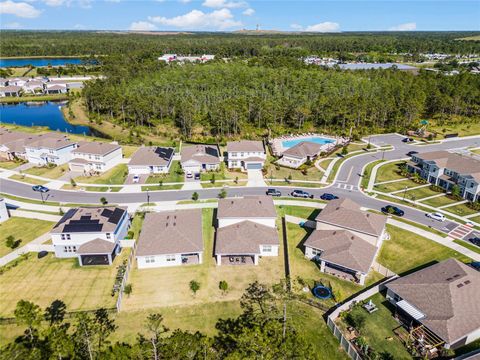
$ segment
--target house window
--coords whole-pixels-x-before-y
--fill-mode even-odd
[[[176,256],[174,255],[166,255],[166,261],[169,262],[174,262],[176,260]]]
[[[95,160],[100,160],[100,156],[96,155],[95,158]]]
[[[71,240],[71,235],[70,234],[66,234],[66,238],[67,240]]]
[[[312,255],[316,256],[321,255],[321,251],[316,249],[313,249],[312,247]]]
[[[244,153],[242,151],[240,154],[241,157],[244,157]]]
[[[65,234],[61,234],[61,240],[65,240]]]
[[[49,152],[50,154],[54,154],[54,150],[51,150],[50,148]]]
[[[264,245],[263,248],[263,252],[272,252],[272,246],[270,245]]]
[[[64,252],[70,253],[74,252],[78,251],[77,250],[76,246],[65,246],[64,248]]]
[[[106,239],[111,239],[111,233],[106,233]]]
[[[101,170],[102,169],[101,165],[97,164],[96,167],[97,170]]]
[[[237,153],[236,152],[232,152],[231,155],[232,157],[236,157],[237,155]]]
[[[153,256],[146,256],[145,261],[147,263],[154,263],[155,261],[155,257]]]

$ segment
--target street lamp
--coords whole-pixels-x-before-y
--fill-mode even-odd
[[[149,206],[150,198],[149,192],[149,188],[147,188],[147,206]]]
[[[45,202],[44,199],[43,195],[43,191],[40,191],[41,199],[43,204]]]
[[[385,150],[383,150],[382,155],[382,162],[384,160]]]

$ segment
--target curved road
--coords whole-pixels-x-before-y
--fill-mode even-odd
[[[378,210],[388,202],[375,199],[363,194],[358,188],[363,167],[370,162],[381,159],[389,160],[406,158],[406,153],[413,150],[421,152],[428,151],[454,149],[466,147],[480,147],[480,136],[463,139],[456,139],[445,141],[440,144],[418,146],[401,143],[402,136],[395,134],[371,136],[370,140],[373,144],[382,145],[394,145],[394,150],[374,153],[369,153],[352,157],[346,160],[341,167],[333,184],[325,188],[311,188],[305,189],[317,198],[326,191],[341,197],[348,197],[365,207]],[[52,201],[66,203],[99,204],[99,197],[105,197],[109,203],[119,204],[134,203],[147,203],[147,193],[99,193],[57,190],[51,190],[45,197],[45,201]],[[218,197],[219,189],[203,189],[201,190],[179,190],[149,191],[150,202],[189,200],[195,191],[199,194],[201,199]],[[40,194],[33,191],[30,185],[0,178],[0,192],[26,198],[40,199]],[[447,221],[442,223],[426,218],[424,212],[409,208],[404,208],[405,212],[404,218],[441,230],[446,231],[445,227],[455,226],[453,222]],[[265,187],[232,187],[227,190],[228,196],[258,195],[265,193]],[[282,194],[290,193],[295,187],[281,187]]]

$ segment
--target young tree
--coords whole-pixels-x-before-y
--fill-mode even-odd
[[[194,296],[195,296],[197,292],[200,288],[200,283],[195,280],[191,280],[189,284],[190,289],[192,292]]]
[[[343,146],[342,149],[341,154],[345,156],[346,154],[347,156],[348,152],[347,146]]]
[[[458,198],[457,199],[461,197],[461,192],[460,187],[456,184],[452,186],[451,190],[451,194],[454,198]]]
[[[227,294],[228,289],[228,285],[227,281],[223,280],[222,279],[219,283],[219,288],[225,296],[226,292]]]
[[[101,197],[100,200],[101,204],[104,205],[108,204],[108,202],[106,198],[105,197]]]
[[[14,236],[13,235],[9,235],[6,240],[6,246],[13,250],[14,249],[18,247],[21,242],[21,240],[16,240]]]
[[[224,189],[222,189],[219,193],[218,197],[221,199],[226,198],[227,194],[226,190]]]
[[[260,311],[262,315],[265,315],[268,309],[267,305],[273,298],[268,287],[256,281],[250,284],[241,298],[240,301],[241,306],[246,312],[253,313]]]
[[[77,185],[74,179],[72,178],[70,178],[70,182],[72,187],[76,187]]]
[[[37,332],[38,332],[37,328],[40,324],[42,318],[41,315],[41,310],[39,306],[31,302],[24,300],[20,300],[17,304],[14,313],[15,319],[18,324],[22,324],[27,326],[26,334],[30,342],[33,343],[35,337]]]
[[[216,173],[212,173],[211,178],[210,180],[212,184],[215,184],[216,179],[215,174]]]
[[[155,360],[159,360],[159,348],[161,344],[161,335],[169,331],[169,329],[163,325],[163,317],[160,313],[155,313],[151,314],[147,317],[146,327],[149,333],[147,340],[152,345],[153,359]]]
[[[195,191],[192,195],[192,200],[197,201],[199,198],[199,194],[196,192]]]
[[[130,284],[126,284],[124,288],[124,291],[123,291],[127,296],[128,298],[131,294],[133,289],[132,286],[132,284],[128,283]]]

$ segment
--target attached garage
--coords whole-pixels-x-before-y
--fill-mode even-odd
[[[84,172],[84,171],[88,165],[88,160],[76,158],[69,161],[69,167],[70,171],[80,172]]]
[[[246,165],[246,169],[249,170],[261,170],[263,168],[263,164],[261,163],[247,163]]]
[[[105,240],[97,238],[97,239],[88,242],[80,246],[76,253],[78,257],[80,266],[95,265],[111,265],[117,253],[118,247],[116,243]]]

